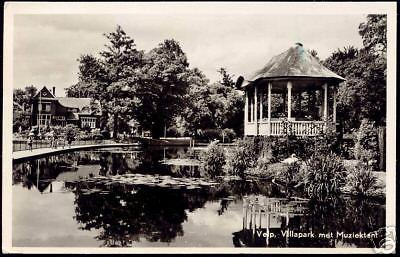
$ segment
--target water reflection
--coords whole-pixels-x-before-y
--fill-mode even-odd
[[[29,160],[25,162],[17,164],[13,164],[13,184],[21,183],[23,187],[30,189],[33,187],[36,187],[38,191],[42,192],[51,185],[51,181],[54,181],[60,173],[68,171],[73,171],[77,170],[80,155],[76,153],[69,153],[67,154],[61,155]]]
[[[347,238],[342,234],[363,233],[368,233],[378,231],[382,226],[385,209],[380,205],[371,203],[361,199],[341,198],[330,199],[328,202],[306,201],[289,201],[285,199],[274,198],[259,195],[244,199],[243,210],[243,230],[233,233],[233,244],[237,247],[375,247],[379,241],[383,239],[383,234],[376,233],[370,238]]]
[[[76,214],[75,218],[84,230],[99,229],[100,231],[97,239],[101,241],[104,246],[131,246],[134,241],[140,241],[141,236],[151,242],[171,242],[175,237],[184,235],[182,224],[187,218],[186,210],[192,211],[203,206],[207,200],[207,193],[202,189],[181,191],[163,188],[144,186],[136,187],[132,185],[114,185],[104,190],[87,194],[81,190],[84,184],[78,184],[75,193]]]
[[[150,246],[165,242],[169,245],[193,246],[197,244],[192,234],[201,232],[208,235],[204,239],[211,245],[217,246],[254,247],[372,247],[376,241],[345,238],[299,238],[283,236],[281,231],[325,233],[339,231],[347,233],[376,231],[385,224],[385,208],[382,204],[353,198],[337,198],[325,203],[292,199],[287,199],[278,187],[266,181],[260,180],[222,180],[216,184],[208,183],[199,177],[199,170],[195,162],[189,163],[169,162],[165,160],[188,160],[194,156],[185,148],[153,149],[117,148],[99,151],[88,151],[76,152],[27,161],[13,165],[13,185],[21,185],[27,190],[37,190],[41,193],[36,199],[40,205],[44,194],[67,193],[71,194],[75,213],[73,220],[78,224],[81,231],[90,231],[102,246],[110,247],[115,246],[122,247],[135,246],[139,243],[148,242]],[[230,225],[223,228],[203,225],[204,219],[221,223],[228,216],[232,218]],[[57,207],[56,196],[52,206],[43,205],[43,209]],[[264,233],[273,233],[277,237],[265,238]],[[228,244],[218,245],[222,236]],[[19,206],[21,210],[28,213],[33,210]],[[200,217],[195,213],[204,213],[207,217]],[[192,228],[199,228],[205,231],[193,231]],[[63,213],[57,213],[62,221]],[[36,226],[31,222],[25,226]]]

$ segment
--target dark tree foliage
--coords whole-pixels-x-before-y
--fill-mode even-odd
[[[35,86],[31,85],[32,86],[28,86],[23,89],[14,89],[13,92],[13,101],[17,103],[22,106],[25,106],[27,109],[32,103],[33,97],[35,96],[37,92],[37,88]]]
[[[101,85],[107,84],[107,77],[105,73],[104,67],[101,65],[100,60],[96,58],[92,55],[86,54],[88,55],[83,55],[77,60],[79,63],[78,82],[70,87],[65,89],[67,97],[89,97],[100,100],[102,95],[99,93],[103,92],[98,90]]]
[[[91,97],[99,101],[102,112],[102,129],[106,125],[107,121],[112,121],[112,125],[114,133],[114,137],[117,137],[118,132],[121,132],[121,128],[133,117],[133,106],[137,101],[131,93],[137,80],[137,69],[142,66],[143,52],[137,50],[133,39],[128,36],[120,26],[117,26],[116,31],[104,35],[110,41],[105,45],[106,49],[100,52],[100,59],[90,55],[83,55],[78,59],[79,63],[78,83],[66,89],[67,96],[74,97]]]
[[[364,48],[358,50],[352,46],[346,47],[343,50],[339,49],[324,61],[324,64],[333,71],[346,78],[346,82],[339,88],[338,95],[338,119],[342,124],[346,132],[350,131],[359,127],[362,119],[366,118],[373,121],[379,126],[385,125],[386,119],[386,16],[382,15],[367,15],[367,23],[362,23],[359,28],[359,32],[363,39]]]
[[[359,33],[363,39],[363,44],[366,50],[380,53],[381,54],[386,54],[387,46],[387,16],[385,15],[371,14],[367,16],[367,21],[360,24],[359,29]]]
[[[232,78],[225,69],[221,68],[223,71],[221,74],[221,82],[217,82],[209,84],[209,81],[199,69],[195,68],[190,70],[188,79],[189,85],[189,90],[186,99],[186,107],[185,112],[181,115],[183,119],[181,126],[190,134],[206,133],[208,131],[213,130],[217,133],[222,133],[222,129],[233,129],[236,135],[243,135],[243,116],[244,100],[241,92],[235,89],[235,84]]]
[[[178,42],[171,39],[165,41],[145,55],[144,64],[140,70],[138,81],[135,85],[136,94],[139,101],[135,111],[137,120],[139,120],[144,128],[150,129],[153,137],[159,137],[163,135],[165,128],[169,126],[178,115],[185,105],[185,97],[189,89],[188,77],[189,73],[188,63],[186,55],[181,48]]]
[[[189,134],[194,134],[198,130],[203,130],[209,128],[214,128],[215,126],[212,113],[210,109],[211,102],[210,101],[210,96],[211,92],[208,86],[209,81],[206,77],[198,68],[194,68],[189,71],[188,81],[189,85],[188,93],[186,96],[186,100],[187,104],[185,110],[182,114],[183,122],[182,126],[187,130]]]
[[[227,87],[232,87],[232,89],[235,85],[235,81],[233,80],[233,76],[228,73],[226,68],[222,67],[218,69],[218,73],[220,73],[221,77],[221,81],[220,79],[219,83]]]

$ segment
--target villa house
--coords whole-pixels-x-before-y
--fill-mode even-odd
[[[99,122],[100,112],[92,108],[91,104],[92,98],[57,97],[55,95],[55,88],[54,86],[52,92],[44,86],[34,97],[32,107],[32,122],[33,126],[57,126],[55,125],[63,126],[70,124],[74,124],[81,128],[89,127],[90,129],[99,128]],[[92,104],[97,104],[94,101]]]
[[[308,51],[304,49],[300,42],[286,51],[274,57],[261,69],[247,77],[240,76],[236,84],[245,91],[244,130],[245,136],[254,136],[258,135],[269,136],[279,136],[289,132],[297,136],[311,136],[326,132],[328,126],[336,128],[336,96],[338,87],[345,79],[331,71],[322,65],[319,60]]]

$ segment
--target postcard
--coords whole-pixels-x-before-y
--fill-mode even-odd
[[[3,161],[2,252],[7,253],[395,253],[396,183],[396,2],[148,2],[6,2],[4,10],[3,105]]]

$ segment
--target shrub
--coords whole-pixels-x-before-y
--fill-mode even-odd
[[[287,193],[291,194],[291,190],[297,183],[298,185],[298,179],[297,175],[299,174],[300,166],[301,165],[297,162],[289,164],[282,164],[281,162],[281,166],[278,172],[273,175],[279,182],[283,184],[284,188]]]
[[[296,154],[300,159],[308,159],[316,152],[323,154],[326,154],[332,151],[336,151],[336,141],[332,138],[327,135],[316,136],[310,137],[300,137],[287,135],[280,137],[272,137],[268,139],[270,144],[275,161],[279,161],[286,158],[292,154]]]
[[[215,142],[210,144],[210,145],[202,157],[202,169],[206,175],[211,177],[214,178],[217,176],[223,175],[223,167],[226,163],[224,149],[220,146],[218,146],[216,142]]]
[[[315,199],[322,200],[327,198],[339,192],[339,188],[343,186],[346,175],[345,170],[343,166],[340,158],[334,153],[324,154],[315,153],[305,162],[305,166],[304,179],[305,189],[309,197]]]
[[[220,136],[222,139],[222,132],[224,135],[224,141],[227,142],[231,142],[236,138],[236,134],[234,130],[232,129],[231,129],[226,128],[222,130],[220,134],[221,134]]]
[[[198,139],[203,140],[210,141],[214,140],[219,139],[220,135],[220,133],[218,129],[203,129],[205,130],[201,130],[198,136]]]
[[[102,135],[104,139],[109,139],[110,137],[110,133],[106,128],[100,132]]]
[[[350,191],[352,193],[365,196],[370,195],[375,192],[378,187],[377,184],[377,178],[373,173],[371,169],[371,167],[369,167],[364,164],[360,164],[355,167],[352,168],[349,173],[347,177],[347,181],[346,186]]]
[[[237,175],[241,177],[243,177],[246,170],[247,169],[251,167],[251,159],[249,155],[249,151],[247,151],[243,145],[243,144],[239,143],[230,153],[228,157],[227,164],[227,169],[229,174],[233,175]]]
[[[236,138],[236,134],[234,130],[232,129],[226,128],[224,129],[205,129],[200,131],[197,136],[197,139],[204,141],[208,141],[219,140],[220,142],[224,141],[225,143],[227,142],[231,142]]]
[[[379,158],[379,150],[377,130],[374,125],[374,122],[370,121],[367,119],[363,119],[359,128],[356,134],[356,140],[354,148],[354,156],[359,160],[367,164],[372,164],[375,169],[378,162]]]
[[[177,137],[181,136],[179,131],[177,127],[175,126],[171,126],[173,127],[169,127],[166,132],[167,137]]]
[[[256,169],[263,173],[268,173],[268,168],[271,164],[273,161],[272,149],[270,147],[269,149],[265,148],[261,153],[258,159],[257,158]]]
[[[80,132],[79,128],[75,125],[71,124],[67,124],[65,127],[65,135],[66,137],[75,139],[78,135]]]

